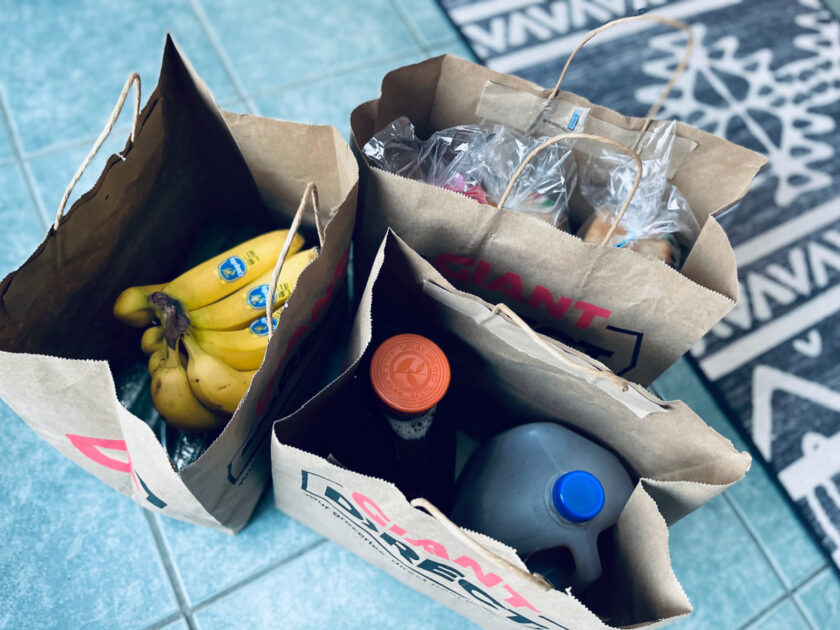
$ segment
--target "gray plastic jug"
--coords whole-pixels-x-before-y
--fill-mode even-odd
[[[633,489],[633,482],[624,467],[613,453],[571,430],[549,421],[521,425],[497,435],[479,448],[467,464],[457,482],[451,519],[461,527],[486,534],[514,548],[530,569],[543,575],[557,588],[583,589],[602,575],[597,543],[598,535],[616,522]],[[570,553],[573,563],[557,561]]]

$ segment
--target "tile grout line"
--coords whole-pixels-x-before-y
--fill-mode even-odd
[[[799,584],[792,590],[792,594],[795,594],[807,587],[823,573],[833,571],[832,566],[826,561],[825,563],[801,580]]]
[[[424,53],[427,57],[429,54],[429,50],[419,30],[410,18],[404,8],[398,0],[389,0],[389,3],[394,11],[406,27],[417,45]]]
[[[30,161],[46,157],[68,150],[83,146],[89,147],[93,145],[98,136],[91,135],[61,142],[21,155],[24,161]],[[109,136],[127,137],[130,132],[130,124],[116,125]],[[226,98],[219,101],[218,104],[222,108],[238,104],[239,102],[247,100],[237,95],[237,96]],[[0,161],[0,167],[16,162],[13,157],[7,161]]]
[[[15,161],[21,170],[31,199],[35,206],[36,215],[44,230],[48,231],[51,224],[49,220],[42,201],[35,185],[34,178],[28,164],[23,156],[22,144],[14,126],[12,121],[11,114],[6,98],[4,90],[0,89],[0,114],[7,129],[14,154]]]
[[[385,57],[381,57],[371,60],[347,66],[343,66],[339,68],[317,75],[311,75],[307,78],[271,87],[256,91],[248,95],[249,100],[250,99],[279,94],[283,92],[320,82],[321,81],[340,77],[345,75],[374,67],[385,62],[397,61],[418,52],[423,53],[424,51],[418,47],[413,49],[405,49],[389,55]]]
[[[798,586],[790,585],[786,576],[777,562],[770,554],[737,502],[726,493],[723,496],[748,534],[754,541],[762,554],[780,581],[785,591],[784,599],[789,599],[800,614],[805,622],[811,630],[817,630],[813,624],[811,619],[802,608],[799,603],[793,595],[796,591],[804,582],[813,578],[815,574],[808,576]],[[824,562],[817,570],[817,575],[825,568],[826,564]],[[746,628],[745,624],[742,628]]]
[[[775,599],[768,605],[751,617],[743,624],[737,630],[748,630],[751,625],[755,623],[762,617],[768,613],[788,599],[792,601],[808,626],[816,630],[810,615],[799,606],[795,596],[798,592],[821,575],[825,571],[831,571],[831,567],[825,564],[810,574],[805,578],[794,588]]]
[[[70,140],[63,141],[22,155],[22,158],[26,161],[38,159],[68,150],[82,146],[92,147],[98,136],[88,136]],[[128,137],[130,133],[130,127],[127,123],[126,125],[116,125],[108,136],[115,136]]]
[[[722,495],[725,501],[730,507],[743,528],[756,545],[776,576],[784,590],[783,594],[773,600],[765,607],[760,610],[741,625],[737,630],[748,630],[749,627],[786,600],[790,600],[811,630],[816,630],[808,617],[801,608],[793,595],[798,588],[807,581],[813,578],[815,574],[811,574],[796,587],[791,587],[787,578],[775,559],[770,554],[761,540],[757,532],[747,518],[740,506],[726,491]],[[650,388],[658,397],[662,398],[661,392],[653,383]],[[825,568],[825,563],[817,570],[817,574]]]
[[[211,24],[209,18],[199,0],[189,0],[189,4],[201,27],[220,60],[224,70],[240,98],[245,101],[247,107],[251,108],[251,104],[244,86],[241,81],[235,69],[231,60],[221,43],[220,39]]]
[[[803,607],[795,596],[791,595],[789,598],[795,608],[800,614],[803,619],[810,630],[819,630],[814,623],[809,611]]]
[[[198,612],[208,607],[217,601],[246,586],[252,583],[278,568],[300,557],[322,545],[329,541],[325,538],[321,539],[276,562],[253,573],[232,585],[208,597],[190,609],[192,613]]]
[[[782,605],[787,600],[792,598],[786,593],[773,600],[767,605],[761,609],[742,624],[736,630],[756,630],[754,625],[765,616],[772,612],[776,608]]]
[[[787,594],[791,594],[792,585],[776,560],[771,555],[761,540],[757,532],[749,521],[736,501],[726,493],[723,494],[725,500],[729,504],[742,526],[756,545],[764,558],[770,566]]]
[[[794,600],[799,603],[796,598],[804,589],[808,587],[825,573],[833,573],[834,569],[832,563],[826,562],[825,564],[802,580],[793,590],[791,595]],[[806,607],[803,612],[809,622],[813,622]]]
[[[788,598],[811,630],[817,630],[809,614],[802,607],[794,594],[803,586],[822,572],[828,564],[824,561],[817,570],[805,578],[797,585],[790,585],[788,579],[775,559],[766,548],[760,537],[736,500],[727,493],[723,493],[723,497],[730,506],[741,524],[756,544],[760,552],[776,575],[785,590],[785,594],[779,601],[772,604],[770,609]],[[747,621],[740,630],[746,629],[750,624],[758,620],[754,617]],[[658,397],[662,397],[653,383],[651,388]],[[769,610],[759,613],[759,617]]]
[[[815,630],[818,628],[811,615],[809,610],[801,605],[797,597],[800,591],[803,590],[822,575],[823,573],[832,571],[831,567],[827,562],[821,567],[812,573],[801,581],[793,590],[791,594],[791,599],[804,618],[809,627]]]
[[[756,545],[762,555],[768,563],[785,591],[783,595],[771,601],[769,605],[750,618],[740,626],[738,630],[745,630],[774,608],[789,599],[811,630],[816,630],[809,616],[802,609],[794,595],[796,591],[825,569],[826,564],[822,564],[819,568],[794,587],[789,586],[789,582],[781,568],[765,547],[757,533],[735,500],[727,493],[723,493],[723,498],[733,511],[742,526]],[[663,398],[659,389],[654,383],[649,388],[657,397]]]
[[[157,621],[150,625],[142,629],[144,630],[160,630],[184,617],[183,616],[183,613],[179,611]]]
[[[175,595],[180,611],[183,615],[190,630],[198,630],[191,613],[186,594],[185,589],[178,573],[170,551],[164,538],[155,514],[143,508],[144,515],[148,523],[162,563]]]

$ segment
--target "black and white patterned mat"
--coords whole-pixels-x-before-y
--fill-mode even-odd
[[[745,201],[721,219],[736,250],[741,288],[740,304],[691,352],[724,406],[742,424],[836,564],[840,567],[840,160],[835,153],[840,145],[840,22],[817,0],[439,0],[481,61],[493,69],[522,76],[550,88],[568,55],[584,33],[609,20],[647,10],[690,23],[698,45],[690,65],[657,117],[679,119],[765,154],[770,160]],[[629,115],[644,116],[682,55],[685,35],[642,21],[607,31],[590,42],[572,65],[563,87]]]

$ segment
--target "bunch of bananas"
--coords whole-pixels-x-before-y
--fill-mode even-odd
[[[274,267],[288,234],[288,230],[276,230],[251,239],[200,264],[166,284],[138,286],[127,288],[116,299],[113,310],[115,316],[129,325],[140,327],[151,326],[142,335],[141,348],[149,357],[148,367],[151,375],[151,395],[158,412],[173,427],[186,431],[204,431],[222,427],[237,408],[264,356],[268,340],[266,309]],[[278,324],[277,312],[289,298],[303,269],[318,256],[316,247],[301,251],[305,239],[295,234],[278,279],[273,305],[273,325]]]

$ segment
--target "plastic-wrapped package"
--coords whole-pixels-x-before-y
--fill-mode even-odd
[[[569,201],[577,178],[577,165],[569,146],[563,143],[555,143],[545,148],[527,164],[517,179],[505,203],[505,207],[534,216],[568,232],[568,215]],[[515,172],[526,157],[548,138],[519,137],[502,125],[495,125],[486,143],[483,159],[484,170],[482,177],[482,183],[490,203],[497,205]]]
[[[413,126],[407,117],[403,116],[395,120],[381,130],[368,141],[363,148],[363,152],[374,165],[386,171],[412,179],[421,179],[418,169],[422,142],[416,137]]]
[[[463,125],[435,132],[428,140],[422,142],[418,160],[419,164],[420,178],[427,183],[463,194],[483,204],[487,202],[481,179],[484,168],[485,150],[487,135],[487,130],[475,125]]]
[[[424,142],[416,137],[413,124],[404,116],[393,121],[370,139],[363,149],[364,153],[373,164],[389,172],[461,193],[483,203],[487,203],[480,182],[480,175],[482,170],[481,153],[487,133],[476,125],[460,126],[437,132]]]
[[[643,163],[642,178],[628,208],[607,244],[618,247],[627,247],[650,257],[659,259],[676,268],[681,266],[683,248],[691,246],[699,233],[700,227],[686,200],[675,186],[667,180],[668,167],[674,142],[676,124],[672,122],[656,126],[644,136],[636,149]],[[579,181],[581,195],[594,209],[594,214],[577,232],[585,241],[600,244],[614,222],[619,208],[630,191],[635,174],[634,168],[623,154],[602,150],[599,154],[585,154],[580,166]]]
[[[481,203],[497,204],[517,168],[542,140],[518,136],[504,126],[462,125],[435,132],[425,141],[418,140],[407,117],[401,117],[384,128],[365,145],[363,152],[373,164],[384,170],[461,193]],[[557,144],[549,146],[529,163],[518,178],[505,204],[507,208],[532,215],[562,229],[567,229],[568,204],[576,177],[576,163],[568,147]]]

